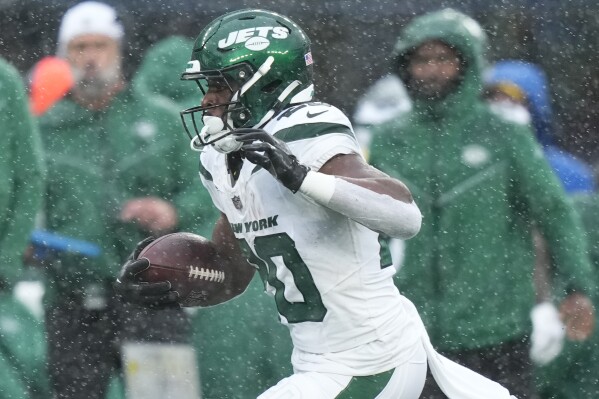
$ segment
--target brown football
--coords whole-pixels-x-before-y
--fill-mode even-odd
[[[224,289],[228,276],[224,269],[223,265],[217,258],[214,248],[206,238],[192,233],[181,232],[170,234],[157,238],[142,250],[138,258],[147,258],[151,266],[138,275],[141,281],[152,283],[166,281],[170,282],[173,290],[179,292],[179,304],[184,307],[201,306],[207,306],[212,304],[218,294]]]

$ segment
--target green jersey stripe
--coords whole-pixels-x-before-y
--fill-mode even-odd
[[[355,136],[352,130],[348,127],[344,125],[335,123],[315,123],[313,124],[306,124],[298,125],[285,129],[280,130],[274,134],[275,137],[287,143],[300,140],[314,138],[328,134],[332,134],[336,133],[345,134],[354,138],[355,140]],[[256,166],[252,171],[253,174],[262,169],[260,166]]]
[[[392,258],[389,246],[390,238],[386,236],[379,234],[378,240],[380,247],[379,256],[380,254],[380,265],[381,269],[392,266],[393,262],[392,263]]]
[[[208,181],[213,181],[213,178],[211,174],[205,168],[200,161],[199,168],[199,173]]]
[[[300,140],[314,138],[328,134],[337,133],[345,134],[355,138],[353,131],[347,126],[336,123],[307,123],[293,126],[279,131],[274,134],[275,137],[287,143]]]

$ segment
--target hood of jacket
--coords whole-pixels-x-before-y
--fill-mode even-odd
[[[482,72],[485,66],[485,60],[484,55],[487,44],[487,38],[485,33],[477,22],[469,16],[452,9],[445,9],[420,16],[416,18],[404,28],[394,48],[393,58],[395,65],[395,70],[399,72],[400,77],[406,77],[410,55],[420,46],[431,41],[440,41],[454,48],[460,55],[462,62],[462,77],[461,82],[453,91],[443,98],[431,100],[427,99],[413,98],[414,106],[414,111],[423,116],[429,114],[447,117],[458,112],[460,108],[467,108],[479,102],[482,89]]]
[[[157,43],[149,49],[143,59],[139,69],[133,80],[133,90],[138,95],[151,98],[157,95],[164,96],[177,104],[181,109],[200,104],[202,94],[197,86],[180,80],[180,76],[189,61],[194,41],[181,36],[171,36]]]
[[[548,89],[548,82],[545,72],[538,66],[527,62],[516,60],[505,60],[497,63],[486,71],[484,78],[487,85],[491,84],[510,83],[520,88],[525,95],[535,132],[538,140],[545,146],[554,144],[554,138],[552,130],[552,114],[550,95]]]

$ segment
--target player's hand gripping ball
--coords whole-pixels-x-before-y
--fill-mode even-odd
[[[225,287],[225,283],[229,277],[224,269],[223,263],[219,261],[214,248],[206,238],[190,233],[173,233],[158,238],[147,244],[135,258],[131,264],[140,265],[137,269],[129,271],[129,277],[135,281],[129,283],[130,291],[140,292],[149,291],[149,287],[164,287],[180,306],[187,307],[212,305],[215,298]],[[127,263],[121,275],[127,273]],[[148,300],[135,302],[147,302],[152,300]],[[160,295],[166,295],[163,291]]]

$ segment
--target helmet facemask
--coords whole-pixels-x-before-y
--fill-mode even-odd
[[[209,88],[220,90],[228,90],[231,94],[229,101],[223,103],[197,106],[183,110],[180,114],[184,128],[191,141],[191,149],[201,151],[204,147],[214,144],[230,135],[234,128],[233,116],[247,118],[250,112],[239,100],[239,95],[244,85],[253,74],[251,65],[243,63],[221,70],[204,71],[200,73],[193,72],[193,65],[184,73],[182,79],[187,80],[194,80],[204,96],[208,93]],[[210,110],[223,107],[223,117],[217,117],[209,114]],[[233,143],[229,143],[225,148],[236,147]],[[200,125],[198,118],[202,121]],[[234,139],[229,137],[229,141]],[[214,147],[219,150],[218,146]]]

